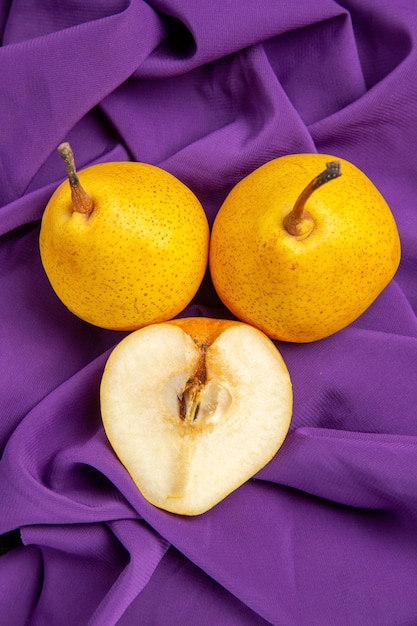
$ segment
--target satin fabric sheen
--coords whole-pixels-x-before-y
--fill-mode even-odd
[[[0,534],[19,529],[23,543],[0,557],[0,622],[9,626],[116,626],[195,626],[411,626],[417,623],[417,10],[415,0],[301,0],[293,3],[282,0],[215,0],[200,3],[186,0],[0,0],[0,122]],[[42,270],[38,247],[40,217],[53,190],[64,178],[63,164],[55,148],[65,139],[71,142],[79,168],[107,160],[136,160],[157,164],[176,175],[199,196],[211,225],[222,200],[238,180],[269,159],[293,152],[323,152],[351,160],[369,176],[387,199],[398,223],[403,256],[395,279],[356,322],[333,336],[310,345],[278,344],[290,371],[294,389],[294,412],[290,433],[278,454],[262,471],[206,514],[193,518],[171,515],[146,503],[112,453],[101,425],[98,391],[105,360],[124,334],[95,328],[74,317],[55,296]],[[207,276],[194,300],[181,315],[228,316]]]

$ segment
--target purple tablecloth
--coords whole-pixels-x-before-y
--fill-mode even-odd
[[[417,624],[417,8],[416,0],[298,0],[210,0],[0,0],[0,122],[0,534],[20,529],[22,543],[0,557],[0,623],[9,626],[114,626],[213,626],[411,626]],[[402,241],[402,262],[395,278],[360,320],[332,337],[309,345],[279,344],[294,383],[294,412],[290,434],[275,459],[255,477],[206,514],[193,518],[179,517],[154,508],[142,498],[108,446],[100,420],[98,388],[106,357],[124,334],[93,328],[68,312],[53,293],[41,266],[38,249],[39,220],[50,194],[65,175],[56,147],[63,140],[71,141],[79,168],[106,160],[139,160],[158,164],[179,177],[199,196],[211,223],[231,185],[269,159],[293,152],[325,152],[351,160],[371,177],[393,209]],[[208,277],[184,315],[225,316]]]

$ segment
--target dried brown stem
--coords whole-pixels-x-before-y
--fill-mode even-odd
[[[88,217],[92,213],[94,206],[93,198],[85,191],[80,182],[76,170],[73,152],[69,143],[65,142],[58,146],[58,151],[64,161],[71,189],[72,202],[74,211],[84,214]]]
[[[284,226],[288,233],[296,237],[307,236],[311,230],[313,226],[312,218],[309,213],[305,211],[305,204],[312,193],[324,184],[340,176],[341,174],[340,161],[332,161],[326,164],[326,169],[313,179],[300,194],[292,210],[284,219]]]

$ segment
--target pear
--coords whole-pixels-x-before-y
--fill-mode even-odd
[[[173,175],[155,165],[135,162],[107,162],[90,166],[77,173],[71,146],[64,142],[58,149],[65,162],[69,180],[64,181],[52,195],[43,213],[39,241],[42,264],[51,284],[57,295],[74,314],[93,325],[114,330],[133,330],[148,324],[170,319],[183,310],[194,297],[203,279],[208,264],[209,228],[205,213],[198,199],[190,189]]]
[[[370,179],[355,165],[343,159],[323,154],[294,154],[275,159],[258,168],[243,179],[233,188],[218,211],[212,229],[209,262],[214,287],[223,302],[238,319],[255,326],[274,339],[292,342],[310,342],[327,337],[349,325],[370,306],[394,276],[399,265],[401,252],[399,235],[394,217],[385,199]]]
[[[144,497],[153,505],[176,514],[197,515],[206,512],[243,484],[272,459],[282,445],[289,429],[292,412],[292,385],[287,367],[280,353],[271,340],[254,327],[240,322],[203,318],[184,318],[151,325],[128,334],[111,352],[104,369],[100,390],[101,415],[106,434],[115,453]]]

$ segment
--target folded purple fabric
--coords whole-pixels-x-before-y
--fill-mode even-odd
[[[410,626],[417,623],[417,82],[417,16],[415,0],[299,0],[296,4],[280,0],[215,0],[199,3],[188,0],[0,0],[0,121],[0,534],[20,529],[22,543],[0,557],[0,622],[12,626],[75,626],[244,625],[309,626]],[[98,389],[106,357],[124,334],[94,328],[70,314],[53,293],[41,267],[38,246],[40,220],[45,204],[65,173],[56,146],[63,140],[71,141],[79,167],[107,160],[138,160],[158,164],[179,177],[199,196],[211,224],[224,197],[238,180],[269,159],[293,152],[324,152],[351,160],[371,177],[389,203],[396,218],[402,242],[402,261],[394,280],[356,323],[327,339],[308,345],[279,344],[294,383],[294,412],[290,434],[276,457],[256,476],[207,513],[190,519],[158,510],[145,501],[111,451],[101,424]],[[184,315],[225,316],[208,277]]]

